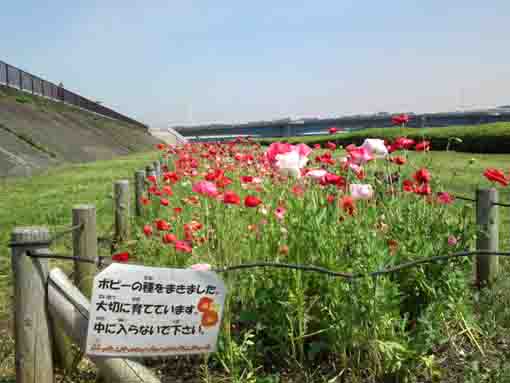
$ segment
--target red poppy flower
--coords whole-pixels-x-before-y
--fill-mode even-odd
[[[256,207],[262,203],[262,202],[258,197],[250,195],[249,195],[247,196],[246,197],[244,203],[246,207]]]
[[[415,150],[418,151],[426,151],[430,150],[430,142],[428,141],[423,141],[421,142],[416,144],[415,146]]]
[[[242,176],[240,177],[241,183],[249,183],[253,182],[254,177],[252,176]]]
[[[489,180],[493,182],[496,182],[503,186],[508,186],[510,182],[510,179],[506,177],[504,173],[501,170],[493,168],[488,168],[484,171],[483,175]]]
[[[331,173],[327,173],[323,178],[325,183],[331,185],[335,185],[340,186],[345,185],[345,178],[341,176]]]
[[[240,198],[235,192],[228,190],[230,191],[226,191],[223,196],[223,202],[226,204],[230,204],[239,205],[240,203]]]
[[[147,180],[152,183],[155,184],[157,181],[157,179],[155,175],[149,175],[148,177],[147,175]]]
[[[415,189],[415,193],[421,195],[430,195],[432,192],[430,185],[431,184],[425,183],[424,183]]]
[[[390,161],[391,162],[397,165],[403,165],[405,164],[407,160],[403,157],[401,156],[397,156],[389,159]]]
[[[330,134],[334,134],[338,132],[338,129],[336,127],[332,127],[328,129],[328,131]]]
[[[446,192],[438,192],[437,194],[437,198],[440,203],[443,204],[450,204],[454,202],[455,198],[455,197],[450,194]]]
[[[353,215],[355,212],[355,202],[353,198],[349,196],[343,196],[341,200],[341,205],[342,209],[348,213],[349,215]]]
[[[160,190],[158,189],[156,185],[153,185],[149,187],[147,191],[148,191],[149,194],[151,194],[159,196],[162,194]]]
[[[413,192],[414,190],[414,185],[412,181],[410,180],[404,180],[402,184],[403,191],[406,192]]]
[[[409,116],[405,114],[400,114],[402,115],[393,116],[392,119],[392,124],[395,125],[401,125],[405,124],[409,122]]]
[[[224,173],[224,171],[220,169],[216,169],[211,172],[207,173],[205,177],[204,178],[208,181],[214,181],[219,179],[223,177]]]
[[[299,185],[294,185],[291,190],[292,193],[297,197],[302,197],[304,194],[304,189]]]
[[[406,137],[398,137],[392,145],[395,149],[410,149],[415,145],[415,141]]]
[[[171,233],[168,233],[164,234],[162,239],[165,244],[173,243],[173,242],[177,241],[177,238],[175,234]]]
[[[326,147],[331,150],[335,150],[337,146],[336,145],[335,143],[331,142],[327,142]]]
[[[157,230],[162,231],[166,231],[170,229],[170,224],[166,221],[162,219],[159,219],[155,221],[156,226]]]
[[[111,258],[113,260],[111,261],[120,262],[128,262],[129,258],[129,253],[127,252],[120,252],[122,253],[113,254]]]
[[[163,206],[168,206],[169,204],[169,200],[164,198],[161,198],[160,200],[160,204]]]
[[[314,149],[321,149],[321,145],[317,143],[318,144],[315,144],[313,145]]]
[[[331,194],[327,196],[327,201],[330,205],[332,203],[336,200],[336,196],[335,195],[331,195]]]
[[[219,188],[224,188],[229,185],[233,182],[230,178],[224,176],[216,180],[216,186]]]
[[[173,208],[175,214],[177,215],[181,213],[182,212],[182,208],[180,207],[177,207]]]
[[[152,236],[153,232],[152,226],[148,225],[146,225],[143,227],[143,231],[146,237]]]
[[[142,205],[146,205],[145,206],[150,204],[151,203],[150,199],[149,199],[146,197],[142,197],[144,196],[140,197],[140,203],[141,201]]]
[[[188,243],[188,242],[180,240],[178,240],[174,242],[175,250],[179,252],[190,253],[192,252],[192,248]]]
[[[188,223],[184,224],[183,227],[184,231],[196,232],[197,231],[201,229],[202,229],[203,225],[201,223],[194,220],[193,220]]]
[[[421,168],[423,169],[420,169],[414,173],[413,177],[419,184],[428,183],[429,183],[431,179],[431,175],[429,171],[425,168]]]
[[[176,183],[179,179],[179,176],[174,172],[167,172],[163,174],[163,177],[165,181],[168,181],[172,183]]]
[[[162,191],[162,193],[168,196],[172,196],[173,194],[172,188],[168,185],[167,185],[163,187],[161,191]]]

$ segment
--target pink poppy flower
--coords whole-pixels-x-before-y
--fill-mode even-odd
[[[365,200],[373,198],[374,192],[371,184],[349,184],[349,189],[351,197],[355,200],[359,200],[361,199]]]
[[[363,147],[356,147],[358,148],[354,148],[348,152],[350,157],[351,161],[356,164],[361,165],[374,159],[374,158],[371,152],[367,148]]]
[[[440,192],[438,193],[437,194],[437,200],[442,204],[450,204],[454,202],[456,198],[447,192]]]
[[[286,211],[287,210],[283,207],[280,206],[275,209],[275,215],[277,219],[282,220],[284,218]]]
[[[199,181],[192,186],[192,191],[193,191],[199,194],[205,195],[210,197],[214,197],[218,195],[219,193],[216,185],[213,183],[209,181]]]
[[[455,246],[458,242],[457,238],[455,236],[451,235],[448,238],[448,244],[451,246]]]
[[[328,173],[326,170],[322,169],[311,169],[313,170],[309,170],[306,174],[307,177],[310,177],[316,180],[320,180],[321,179]]]
[[[190,266],[190,269],[197,271],[208,271],[212,268],[210,264],[204,263],[197,263],[199,264],[194,264]]]

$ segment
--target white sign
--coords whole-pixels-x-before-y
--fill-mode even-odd
[[[214,272],[185,269],[156,268],[116,263],[111,265],[95,277],[91,302],[86,351],[87,355],[134,357],[165,355],[176,355],[215,352],[226,291],[224,283]]]

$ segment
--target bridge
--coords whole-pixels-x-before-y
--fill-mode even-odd
[[[237,124],[218,124],[194,126],[178,126],[172,128],[189,141],[220,141],[227,140],[240,136],[248,136],[254,138],[269,138],[320,135],[329,134],[328,129],[333,126],[345,131],[352,131],[369,128],[393,127],[390,114],[382,115],[357,116],[323,119],[304,119],[296,120],[288,119]],[[504,121],[510,121],[510,108],[505,107],[485,110],[440,113],[418,114],[409,114],[410,120],[407,126],[416,128],[431,127],[441,127],[455,125],[473,125]]]

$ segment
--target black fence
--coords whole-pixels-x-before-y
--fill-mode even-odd
[[[56,101],[66,103],[97,114],[106,117],[129,123],[147,129],[147,126],[137,121],[95,102],[88,99],[68,90],[63,87],[42,79],[2,61],[0,61],[0,85],[3,85]]]

